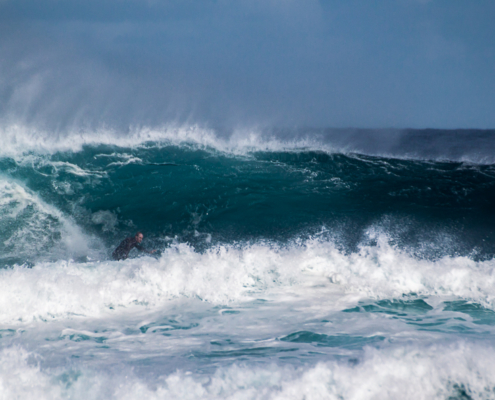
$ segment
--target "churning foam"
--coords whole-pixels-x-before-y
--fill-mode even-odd
[[[282,248],[261,243],[242,247],[216,246],[200,254],[186,244],[174,245],[165,250],[160,258],[145,257],[118,262],[110,261],[83,263],[64,261],[40,263],[31,268],[21,266],[0,270],[0,303],[2,307],[0,323],[14,325],[28,321],[66,318],[75,315],[96,317],[137,307],[160,307],[173,298],[183,297],[196,298],[215,304],[225,304],[252,300],[258,294],[293,286],[305,287],[309,280],[317,280],[324,285],[337,285],[341,290],[371,299],[398,298],[405,294],[452,296],[475,301],[495,310],[493,289],[495,282],[495,260],[477,262],[465,257],[445,257],[437,261],[419,260],[389,245],[385,239],[381,239],[377,246],[363,247],[359,253],[344,254],[331,243],[315,240]]]
[[[88,239],[78,227],[77,225],[56,208],[46,203],[35,194],[16,181],[0,177],[0,222],[6,231],[5,235],[6,239],[3,243],[3,257],[19,257],[30,258],[49,251],[53,252],[53,246],[65,254],[84,255],[89,253]]]
[[[7,399],[23,398],[28,399],[119,399],[124,400],[145,399],[227,399],[304,400],[336,399],[357,400],[382,399],[436,399],[457,398],[486,399],[495,396],[495,352],[493,348],[465,344],[461,342],[446,346],[432,346],[420,349],[412,347],[401,348],[375,349],[367,348],[363,358],[350,363],[344,361],[323,363],[308,367],[296,367],[271,365],[263,367],[240,365],[219,368],[209,377],[179,371],[151,382],[136,376],[129,370],[96,370],[72,368],[65,370],[61,368],[42,370],[37,363],[36,355],[16,347],[5,349],[0,353],[0,397]]]

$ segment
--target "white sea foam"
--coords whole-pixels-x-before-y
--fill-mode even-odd
[[[288,284],[290,280],[290,271],[278,270],[282,261],[279,254],[263,246],[254,246],[246,250],[236,250],[223,247],[200,254],[183,243],[168,249],[160,259],[146,258],[128,260],[124,262],[78,263],[59,261],[55,263],[41,263],[32,268],[18,267],[0,270],[0,281],[5,290],[0,293],[0,301],[6,312],[0,315],[0,322],[7,323],[64,317],[72,315],[101,316],[111,308],[132,307],[137,305],[158,306],[168,300],[179,296],[196,297],[213,303],[224,304],[234,300],[240,299],[252,290],[258,290],[277,283]]]
[[[160,307],[171,299],[181,297],[195,297],[214,304],[227,304],[234,301],[251,301],[255,293],[266,292],[276,288],[304,286],[308,280],[318,279],[322,285],[336,286],[343,291],[371,299],[398,298],[411,293],[424,296],[454,296],[480,303],[495,310],[495,296],[492,291],[495,281],[495,260],[476,262],[465,257],[446,257],[436,261],[419,260],[391,246],[382,238],[377,246],[365,247],[358,253],[344,254],[329,242],[313,241],[287,248],[276,248],[261,243],[240,248],[217,246],[203,253],[196,252],[186,244],[175,245],[167,249],[159,259],[147,257],[118,262],[76,263],[65,261],[50,263],[40,263],[32,268],[18,267],[0,270],[0,303],[3,311],[0,317],[0,322],[13,325],[27,321],[65,318],[74,315],[99,317],[107,313],[132,307]]]
[[[110,211],[106,210],[101,210],[92,214],[91,219],[92,222],[97,225],[101,225],[102,232],[114,231],[118,223],[118,218],[116,214]]]
[[[91,176],[104,176],[105,174],[104,172],[94,171],[88,171],[83,169],[76,165],[66,162],[56,162],[52,161],[48,163],[54,167],[56,172],[58,172],[58,170],[62,170],[70,174],[82,177]],[[48,164],[47,161],[44,162]]]
[[[85,170],[77,165],[67,162],[49,160],[45,156],[37,154],[22,154],[15,158],[17,165],[24,166],[30,166],[38,173],[44,176],[57,176],[61,171],[79,177],[101,177],[106,176],[106,172],[89,170]],[[48,167],[51,172],[40,172]]]
[[[60,386],[53,383],[52,377],[48,374],[41,372],[38,366],[34,366],[29,363],[30,354],[23,349],[15,348],[4,349],[1,353],[0,370],[0,398],[5,399],[37,399],[41,400],[58,399],[62,398],[62,391]]]
[[[350,364],[346,361],[321,363],[307,367],[295,367],[272,365],[263,367],[244,365],[217,368],[211,376],[190,374],[186,371],[178,371],[151,382],[136,376],[128,369],[98,370],[74,366],[68,369],[59,368],[42,370],[37,363],[36,356],[16,347],[5,349],[0,353],[0,398],[11,399],[119,399],[124,400],[145,399],[237,399],[304,400],[336,399],[357,400],[382,399],[433,399],[460,398],[486,399],[495,397],[495,350],[491,347],[471,345],[461,342],[450,345],[439,346],[378,349],[367,349],[359,362]]]

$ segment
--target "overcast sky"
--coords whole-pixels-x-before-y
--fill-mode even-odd
[[[226,126],[259,125],[328,127],[495,128],[495,0],[489,0],[359,0],[112,0],[0,0],[0,119],[4,125],[18,123],[58,129],[76,125],[155,126],[172,122],[199,123]]]

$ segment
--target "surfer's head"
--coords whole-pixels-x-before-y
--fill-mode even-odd
[[[144,236],[142,232],[137,232],[135,236],[136,240],[137,238],[138,243],[141,243],[143,239]]]

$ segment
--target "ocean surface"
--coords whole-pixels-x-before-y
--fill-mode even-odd
[[[151,130],[42,133],[14,127],[3,131],[0,156],[0,399],[495,399],[495,131],[287,130],[225,132],[194,127]],[[113,261],[110,255],[118,244],[138,231],[144,232],[144,247],[158,251],[151,255],[133,250],[126,261]]]

